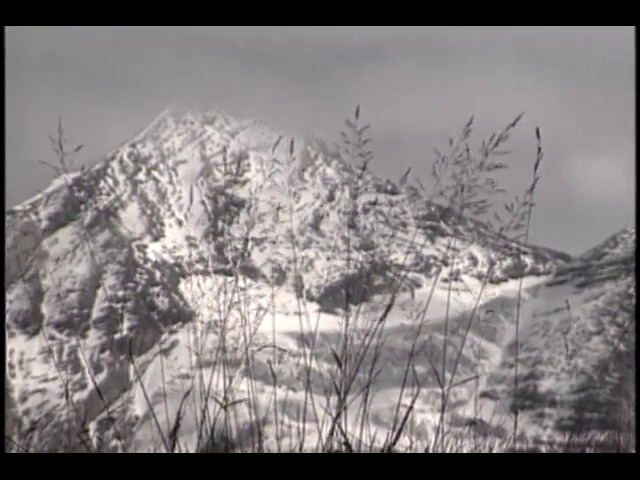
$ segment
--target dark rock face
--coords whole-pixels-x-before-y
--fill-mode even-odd
[[[377,295],[394,292],[394,279],[390,274],[391,268],[385,265],[372,263],[365,266],[358,272],[342,275],[334,282],[324,285],[318,295],[308,291],[307,298],[319,305],[321,309],[331,312],[344,308],[348,305],[357,305],[367,301]]]

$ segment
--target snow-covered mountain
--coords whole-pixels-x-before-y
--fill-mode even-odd
[[[456,218],[448,209],[428,201],[418,189],[378,177],[350,163],[339,151],[315,137],[290,139],[258,122],[236,119],[220,113],[170,110],[92,169],[62,175],[37,196],[6,212],[6,321],[8,396],[19,431],[33,430],[34,444],[52,449],[102,444],[114,449],[143,450],[158,448],[170,435],[176,414],[180,411],[179,445],[193,452],[199,444],[202,395],[228,393],[251,401],[232,402],[238,426],[263,425],[274,446],[283,430],[274,419],[275,405],[284,397],[290,437],[300,430],[299,406],[308,401],[301,386],[305,350],[301,342],[313,336],[318,403],[331,376],[331,339],[338,334],[347,304],[359,310],[361,318],[374,318],[392,295],[395,301],[385,329],[384,367],[371,408],[378,428],[389,430],[389,404],[397,396],[406,355],[417,335],[424,344],[423,388],[413,413],[418,433],[434,434],[436,380],[427,357],[437,364],[442,354],[443,317],[449,309],[451,357],[462,347],[459,378],[477,374],[479,379],[454,390],[452,427],[476,425],[489,408],[509,415],[515,302],[520,279],[525,287],[521,315],[522,390],[529,388],[522,426],[538,438],[560,429],[584,390],[600,384],[595,371],[607,363],[606,349],[615,343],[635,302],[635,230],[626,230],[576,259],[546,248],[524,247],[497,237],[478,221]],[[581,360],[579,384],[569,382],[569,369],[559,362],[568,337],[589,352],[574,355]],[[233,367],[219,377],[220,360],[211,358],[222,336],[236,348],[227,354]],[[459,340],[477,293],[482,291],[482,322],[473,322],[468,340]],[[429,299],[429,326],[416,335],[414,319]],[[614,371],[598,389],[617,385]],[[236,431],[236,448],[242,448],[243,431]],[[250,349],[252,360],[248,366],[242,359]],[[76,433],[84,428],[86,439],[79,440]]]

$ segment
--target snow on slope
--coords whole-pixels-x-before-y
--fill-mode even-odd
[[[244,438],[244,444],[234,444],[235,448],[255,449],[257,422],[261,425],[265,448],[278,450],[276,420],[287,426],[283,441],[297,447],[302,429],[300,411],[304,402],[303,364],[298,339],[315,337],[316,365],[313,397],[316,405],[327,406],[326,391],[330,386],[333,373],[329,345],[334,345],[342,327],[342,318],[316,309],[311,312],[297,309],[295,296],[283,291],[272,297],[268,289],[255,284],[242,287],[250,289],[252,300],[247,311],[242,312],[251,319],[259,319],[251,341],[252,349],[259,351],[254,358],[252,382],[248,380],[247,365],[238,365],[228,374],[235,379],[227,388],[234,400],[252,398],[251,388],[259,390],[255,404],[243,403],[233,409],[239,416],[233,426],[245,432],[246,438],[234,431],[234,438]],[[229,279],[197,278],[184,288],[200,315],[192,324],[185,326],[170,338],[176,341],[175,347],[164,356],[156,352],[142,382],[149,397],[157,399],[153,406],[157,416],[168,421],[163,433],[167,439],[181,404],[183,405],[179,444],[187,451],[196,451],[202,408],[202,399],[209,383],[200,380],[212,378],[217,392],[224,391],[220,367],[214,368],[215,359],[207,358],[207,352],[216,352],[215,310],[221,306],[216,293],[229,290]],[[410,313],[423,307],[423,291],[413,297],[403,293],[389,318],[385,338],[388,347],[383,354],[384,369],[377,380],[371,410],[381,439],[391,432],[392,422],[389,412],[398,397],[404,364],[416,326],[411,321]],[[143,420],[136,431],[133,448],[142,451],[163,450],[162,440],[142,392],[142,387],[137,387],[134,402]],[[422,430],[421,439],[426,447],[437,420],[437,414],[427,390],[417,405],[414,420]],[[445,310],[447,290],[442,284],[437,290],[429,310],[434,318],[428,323],[436,328],[444,320],[438,316]],[[318,425],[327,419],[321,415],[306,426],[305,447],[311,450],[318,447]],[[478,291],[477,284],[473,290],[453,294],[455,309],[464,310],[472,306]],[[490,287],[484,297],[487,301],[517,288],[515,280],[507,284]],[[270,361],[280,379],[276,393],[272,390],[271,377],[266,365]],[[366,306],[362,316],[377,318],[375,305]],[[241,325],[240,311],[233,311],[229,316],[232,324]],[[213,400],[209,406],[211,416],[220,415],[220,408]],[[286,400],[288,406],[274,406],[273,394]],[[350,408],[353,418],[357,418],[358,402]],[[230,341],[232,345],[245,344],[240,337]],[[259,419],[250,417],[256,410],[264,415]],[[426,377],[429,390],[435,387],[433,380]],[[327,433],[324,426],[321,438],[325,438]],[[540,278],[526,283],[539,283]]]
[[[544,281],[568,260],[557,252],[533,247],[524,249],[524,268],[513,261],[509,245],[490,240],[479,245],[477,225],[451,226],[441,207],[426,202],[415,190],[405,189],[368,173],[361,175],[322,140],[295,138],[290,159],[290,143],[276,132],[259,123],[212,112],[179,112],[169,109],[131,141],[109,153],[105,161],[83,173],[59,179],[38,196],[7,212],[7,278],[7,369],[15,395],[17,415],[26,423],[46,415],[50,422],[47,443],[62,442],[77,425],[78,412],[69,412],[70,396],[93,437],[101,437],[115,449],[120,442],[116,437],[135,431],[135,448],[148,449],[157,426],[148,413],[151,402],[166,426],[167,410],[176,412],[195,376],[202,379],[216,369],[203,356],[203,338],[219,339],[224,317],[232,321],[236,348],[249,343],[256,351],[257,386],[263,390],[256,398],[267,418],[273,407],[271,367],[282,369],[283,382],[278,392],[301,404],[301,335],[318,338],[318,404],[330,379],[331,354],[328,345],[339,330],[346,286],[353,303],[362,303],[364,318],[376,318],[402,272],[403,286],[388,321],[387,346],[379,398],[374,401],[382,428],[388,428],[388,405],[396,398],[401,368],[415,330],[412,320],[425,304],[436,270],[445,269],[429,309],[430,330],[424,332],[424,341],[435,346],[441,332],[449,288],[453,293],[450,316],[462,319],[471,307],[490,260],[497,262],[496,273],[485,289],[485,300],[512,298],[516,280],[525,275],[525,285]],[[486,369],[498,365],[510,323],[505,317],[489,345],[475,333],[468,344],[482,355]],[[432,429],[434,381],[425,363],[425,389],[418,408],[426,432]],[[186,402],[196,414],[184,419],[181,442],[192,447],[195,442],[187,424],[196,425],[201,392],[194,386]],[[351,187],[358,182],[363,193],[355,217],[349,209]],[[248,374],[244,365],[235,365],[237,394],[241,396]],[[471,372],[472,361],[465,361],[460,375]],[[455,235],[455,252],[450,251],[449,236]],[[455,272],[449,272],[455,253]],[[301,304],[305,315],[296,313]]]
[[[614,370],[604,377],[600,372],[626,334],[635,300],[635,284],[628,268],[616,279],[583,286],[585,278],[577,275],[567,279],[560,275],[525,279],[521,307],[519,392],[521,445],[546,447],[578,432],[604,434],[619,426],[605,416],[617,406],[603,407],[620,385]],[[270,376],[264,364],[273,357],[271,348],[263,357],[256,354],[252,384],[241,366],[234,372],[233,397],[246,399],[257,394],[257,405],[233,407],[239,418],[232,435],[241,442],[234,444],[235,449],[254,449],[259,422],[265,448],[278,450],[276,418],[281,422],[281,435],[297,449],[303,431],[300,414],[304,401],[299,339],[304,330],[305,336],[316,337],[314,403],[327,406],[326,389],[330,386],[333,373],[329,345],[335,345],[341,326],[340,317],[318,311],[297,312],[295,298],[285,293],[271,298],[268,290],[252,285],[254,311],[269,311],[256,330],[253,347],[277,345],[285,354],[272,358],[280,379],[277,391],[271,389]],[[462,359],[455,378],[461,380],[478,376],[478,381],[468,382],[453,391],[447,421],[449,436],[461,432],[467,443],[457,447],[472,449],[484,439],[488,444],[508,445],[513,417],[513,353],[515,309],[519,280],[489,286],[482,296],[480,313],[473,323],[463,347],[461,342],[468,315],[479,293],[479,282],[470,277],[465,279],[470,288],[455,292],[449,330],[450,351],[446,369],[448,375],[453,375],[453,360],[462,347]],[[415,313],[423,307],[427,291],[417,291],[413,294],[401,294],[387,322],[384,337],[385,346],[380,362],[384,367],[375,384],[370,412],[379,441],[392,432],[392,414],[398,399],[407,355],[416,334]],[[422,387],[411,418],[413,433],[402,438],[397,448],[425,448],[433,438],[438,420],[439,390],[426,356],[439,366],[448,285],[442,284],[437,287],[429,311],[427,326],[422,332],[418,343],[424,347],[417,361]],[[191,409],[185,407],[180,443],[185,450],[194,451],[198,442],[200,410],[196,406],[200,397],[198,375],[212,376],[211,364],[203,361],[202,370],[192,368],[194,360],[188,358],[193,339],[184,328],[181,339],[164,364],[181,369],[179,384],[170,394],[168,411],[162,404],[164,396],[158,393],[158,417],[175,418],[185,391],[191,389],[185,405],[194,404]],[[155,424],[148,417],[136,434],[134,444],[141,451],[163,449]],[[318,448],[318,437],[326,438],[326,418],[321,416],[306,426],[304,446],[310,450]],[[158,374],[160,368],[157,356],[146,387],[152,392],[162,392],[165,387]],[[372,301],[365,308],[361,316],[377,318],[380,309]],[[288,407],[274,407],[275,397],[287,397]],[[355,402],[349,410],[353,423],[358,417],[359,403]],[[256,409],[264,415],[259,420],[250,415]],[[211,285],[203,291],[217,291]],[[195,295],[192,300],[199,301],[203,297]],[[577,416],[584,422],[577,425]]]

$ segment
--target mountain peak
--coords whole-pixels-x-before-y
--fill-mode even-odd
[[[610,236],[601,243],[592,248],[580,255],[579,259],[592,262],[599,261],[607,261],[615,258],[619,258],[634,254],[636,249],[636,229],[635,225],[629,225]]]
[[[429,202],[421,193],[359,170],[321,139],[290,138],[255,120],[236,118],[215,110],[171,106],[130,141],[108,154],[103,162],[86,171],[58,179],[28,205],[7,217],[7,337],[11,345],[7,363],[22,419],[38,418],[47,412],[52,417],[51,430],[58,433],[64,409],[64,390],[57,378],[51,378],[44,335],[54,335],[59,362],[72,379],[76,397],[88,421],[98,421],[104,405],[93,388],[96,380],[110,401],[136,389],[134,374],[124,366],[132,359],[148,366],[157,348],[167,352],[176,332],[213,324],[220,313],[212,305],[239,288],[256,303],[239,313],[259,316],[271,310],[270,299],[279,304],[281,319],[298,303],[334,322],[335,314],[348,305],[377,305],[391,293],[405,300],[426,299],[433,278],[461,292],[490,275],[491,289],[518,278],[550,275],[563,260],[546,250],[490,237],[478,221],[456,224],[444,209]],[[191,339],[178,338],[189,352]],[[174,379],[180,379],[179,366],[174,365]]]

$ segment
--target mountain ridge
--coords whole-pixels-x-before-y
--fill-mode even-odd
[[[102,162],[83,172],[60,176],[41,193],[6,212],[7,251],[15,253],[6,267],[8,367],[20,418],[29,419],[45,415],[63,425],[70,420],[65,400],[70,389],[80,398],[78,407],[94,430],[104,423],[104,403],[113,404],[132,391],[141,417],[145,408],[135,391],[141,372],[153,371],[154,348],[171,350],[186,326],[199,325],[208,306],[204,302],[212,288],[229,289],[239,271],[245,291],[257,304],[249,309],[257,322],[269,307],[267,290],[276,291],[293,302],[307,301],[328,318],[348,305],[371,305],[393,293],[397,280],[403,280],[399,293],[409,298],[423,295],[437,271],[463,291],[467,282],[481,282],[487,271],[495,272],[488,284],[499,287],[521,277],[545,279],[573,271],[571,265],[594,262],[594,249],[576,258],[545,248],[478,239],[484,237],[477,221],[465,220],[459,224],[446,208],[429,202],[417,189],[384,180],[345,161],[341,154],[318,138],[288,140],[258,121],[237,119],[218,113],[167,109],[130,141],[110,152]],[[605,240],[603,248],[618,258],[617,245],[632,245],[631,234],[621,233],[621,241]],[[52,356],[65,374],[53,375],[44,367]],[[139,371],[129,363],[129,356],[140,362]],[[130,412],[131,399],[119,406]],[[58,385],[66,374],[71,384]],[[514,260],[513,250],[524,253]],[[357,209],[352,200],[357,188]],[[141,424],[140,417],[128,426]]]

